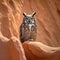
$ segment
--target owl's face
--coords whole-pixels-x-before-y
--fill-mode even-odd
[[[35,24],[35,18],[31,17],[32,16],[28,16],[23,19],[25,19],[24,23],[27,24],[25,23],[30,24]]]
[[[30,33],[31,31],[35,31],[36,29],[35,30],[36,26],[36,23],[35,18],[30,15],[26,15],[28,16],[24,17],[24,25],[27,32],[29,29]]]

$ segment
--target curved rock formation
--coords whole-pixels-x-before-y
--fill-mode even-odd
[[[26,56],[28,59],[29,60],[34,60],[32,59],[37,60],[41,60],[39,59],[44,60],[46,60],[44,59],[49,60],[57,60],[58,59],[59,60],[60,58],[59,59],[60,51],[60,47],[51,47],[44,44],[40,42],[27,42],[23,43],[24,48],[26,55]],[[27,50],[27,48],[28,48],[28,49]]]

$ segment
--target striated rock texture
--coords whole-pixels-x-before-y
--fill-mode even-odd
[[[60,0],[0,0],[0,60],[60,60],[60,46],[59,48],[60,44]],[[26,42],[22,44],[20,41],[20,37],[19,36],[20,32],[19,31],[21,23],[22,23],[23,17],[22,13],[25,12],[28,14],[33,13],[31,12],[36,11],[37,15],[36,13],[36,18],[38,29],[36,42]]]
[[[18,0],[19,1],[15,0],[0,0],[0,60],[26,60],[24,51],[21,43],[19,39],[18,40],[19,32],[19,27],[21,23],[22,17],[21,19],[22,13],[21,15],[22,11],[21,13],[22,9],[22,2]],[[15,37],[14,38],[14,36],[15,36]]]

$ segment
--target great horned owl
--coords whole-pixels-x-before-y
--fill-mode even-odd
[[[36,40],[37,30],[36,19],[35,21],[34,15],[37,13],[35,12],[30,15],[25,14],[27,13],[23,13],[24,16],[23,21],[20,27],[20,38],[22,39],[20,39],[22,43],[25,41],[32,40]]]

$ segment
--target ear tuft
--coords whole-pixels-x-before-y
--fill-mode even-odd
[[[33,18],[34,16],[36,13],[37,12],[33,12],[32,15]]]
[[[23,13],[23,14],[26,18],[26,13],[24,12]]]

